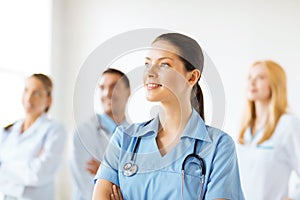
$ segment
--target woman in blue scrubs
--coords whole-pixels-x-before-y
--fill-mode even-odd
[[[203,98],[201,89],[198,83],[202,72],[204,59],[202,51],[197,42],[191,38],[178,33],[168,33],[159,36],[154,40],[145,60],[144,86],[146,91],[146,99],[152,102],[160,102],[161,109],[156,118],[144,123],[134,124],[125,129],[118,128],[112,138],[102,163],[95,178],[95,185],[93,199],[184,199],[221,199],[244,200],[241,188],[235,148],[233,141],[230,136],[220,130],[205,125],[204,121]]]

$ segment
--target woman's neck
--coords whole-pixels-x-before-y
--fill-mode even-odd
[[[156,140],[158,146],[162,155],[166,154],[173,147],[180,141],[180,138],[192,113],[192,109],[191,105],[189,103],[185,104],[162,104],[162,109],[159,114],[160,124],[161,124]]]
[[[40,115],[27,115],[24,120],[21,131],[21,134],[25,132],[25,131],[31,127],[31,126],[36,120]]]
[[[264,127],[268,117],[269,107],[269,103],[265,102],[256,102],[255,105],[255,120],[252,129],[253,129],[252,134],[255,134],[255,132],[263,127]]]
[[[269,108],[269,103],[267,102],[256,102],[255,105],[256,121],[264,123],[266,120],[268,116]]]
[[[191,107],[185,108],[181,108],[180,106],[176,107],[173,107],[173,106],[166,109],[166,108],[162,110],[159,114],[160,121],[162,128],[166,131],[170,133],[178,132],[182,132],[185,127],[192,112],[192,108]]]

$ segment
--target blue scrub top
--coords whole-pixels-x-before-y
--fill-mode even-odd
[[[94,181],[100,178],[110,181],[120,187],[124,199],[180,199],[182,195],[182,179],[181,170],[183,161],[187,155],[193,153],[195,141],[197,141],[197,154],[204,159],[206,166],[205,182],[201,196],[205,195],[205,199],[223,198],[237,200],[243,200],[244,198],[241,187],[235,147],[234,143],[230,136],[218,129],[206,126],[198,113],[194,110],[184,130],[179,143],[169,151],[166,155],[162,156],[157,146],[156,140],[159,124],[159,120],[158,116],[149,122],[134,124],[125,129],[117,128],[113,135],[103,160]],[[201,166],[197,159],[191,157],[185,165],[184,190],[184,199],[197,199],[200,191],[201,175],[202,171]],[[134,162],[138,167],[138,173],[130,177],[123,176],[125,162],[129,162],[138,137],[142,137],[135,157]]]

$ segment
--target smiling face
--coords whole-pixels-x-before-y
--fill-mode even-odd
[[[35,77],[29,77],[25,82],[25,86],[22,97],[22,102],[26,115],[37,116],[38,116],[45,112],[46,108],[50,107],[52,99],[51,98],[45,88],[45,87],[41,81]]]
[[[168,101],[174,98],[178,100],[185,95],[189,95],[191,89],[193,85],[189,84],[188,79],[190,73],[186,70],[183,62],[179,56],[179,52],[173,45],[165,41],[161,40],[156,42],[152,45],[153,49],[149,50],[145,60],[145,66],[146,68],[144,76],[144,85],[146,89],[146,94],[147,100],[152,101],[159,101],[161,102]]]
[[[247,87],[247,96],[250,101],[256,101],[267,102],[270,100],[271,96],[271,89],[268,77],[268,72],[266,67],[261,63],[255,65],[250,69],[248,78]]]
[[[110,116],[111,116],[112,118],[113,114],[117,114],[120,112],[124,112],[128,99],[130,95],[130,88],[126,86],[126,85],[119,74],[109,73],[104,73],[101,78],[100,83],[99,82],[101,103],[105,113]]]

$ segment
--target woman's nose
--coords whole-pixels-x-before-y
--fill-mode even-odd
[[[147,66],[146,73],[147,77],[151,77],[152,78],[157,76],[157,65],[153,65],[155,64],[151,65],[148,67]]]

